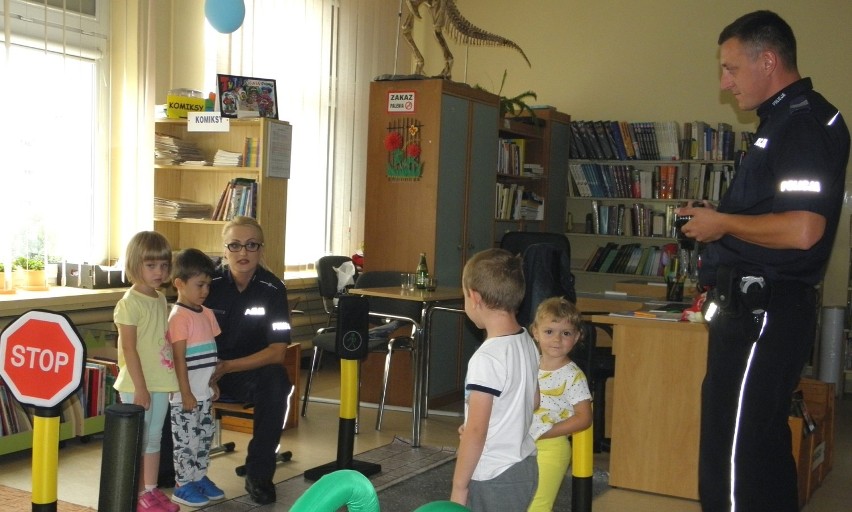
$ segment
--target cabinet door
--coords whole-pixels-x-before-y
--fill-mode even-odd
[[[439,162],[438,201],[435,214],[437,218],[435,252],[435,267],[432,271],[438,278],[441,285],[460,286],[466,234],[464,224],[468,155],[468,134],[470,126],[469,113],[470,101],[446,94],[442,96]]]
[[[569,132],[570,128],[568,124],[552,122],[551,127],[549,146],[550,150],[549,161],[549,167],[546,171],[548,179],[545,212],[545,231],[559,233],[563,233],[565,229],[566,205],[565,197],[568,183],[568,160],[569,156],[568,149]]]
[[[493,239],[495,199],[495,174],[497,167],[497,157],[495,143],[497,136],[498,110],[496,106],[474,102],[472,108],[471,146],[466,219],[466,227],[467,231],[465,253],[465,260],[477,252],[493,247]]]
[[[439,181],[436,253],[436,273],[441,285],[460,286],[463,266],[467,259],[475,253],[492,246],[493,232],[494,190],[496,162],[497,107],[445,95],[443,101],[441,139],[441,177]],[[462,390],[467,361],[481,339],[478,332],[465,318],[463,314],[441,313],[435,315],[432,329],[429,390],[428,397],[442,397]]]

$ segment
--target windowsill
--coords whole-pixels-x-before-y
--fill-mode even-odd
[[[108,309],[108,315],[111,320],[111,312],[117,302],[125,292],[127,288],[115,288],[94,290],[70,287],[54,286],[45,291],[38,291],[16,290],[15,293],[0,294],[0,325],[6,324],[5,320],[15,317],[33,309],[40,309],[60,313],[79,314]],[[90,317],[95,321],[98,317],[74,315],[73,321],[77,323],[86,322]],[[100,316],[106,317],[106,312]]]
[[[51,286],[48,290],[40,291],[15,290],[14,293],[0,294],[0,318],[7,317],[15,317],[33,309],[42,309],[62,313],[67,312],[93,310],[104,308],[113,308],[128,288],[90,289],[60,286]],[[285,277],[285,283],[290,291],[312,289],[316,287],[316,270],[302,271],[286,272]]]

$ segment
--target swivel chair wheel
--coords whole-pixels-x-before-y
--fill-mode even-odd
[[[235,449],[235,443],[233,442],[228,442],[221,445],[222,452],[223,451],[229,453],[234,451]]]

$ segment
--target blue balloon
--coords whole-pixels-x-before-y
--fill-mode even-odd
[[[245,5],[244,0],[205,0],[205,16],[213,28],[219,32],[224,34],[231,33],[241,27],[245,17]]]

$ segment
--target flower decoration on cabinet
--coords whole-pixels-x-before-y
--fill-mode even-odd
[[[384,145],[388,153],[388,159],[386,171],[388,178],[400,180],[420,179],[423,163],[419,160],[422,150],[420,142],[420,131],[421,125],[414,119],[403,119],[391,122],[388,126],[388,132],[384,139]]]

